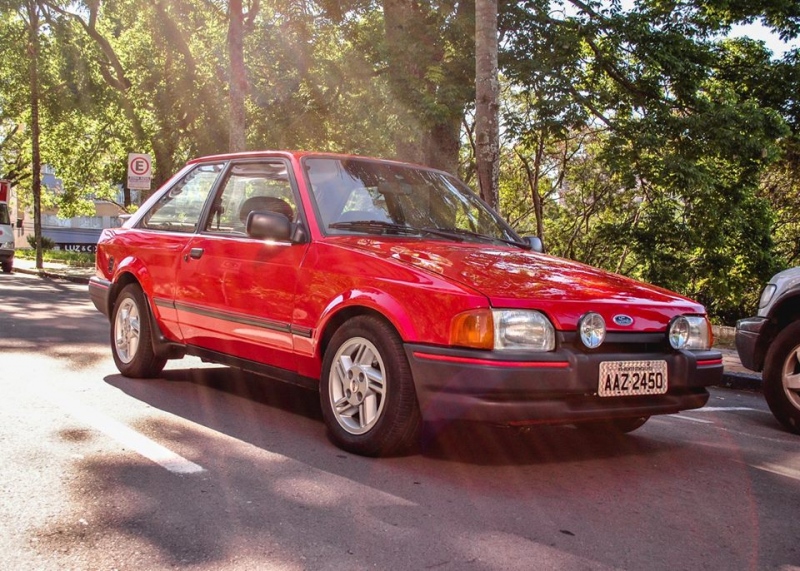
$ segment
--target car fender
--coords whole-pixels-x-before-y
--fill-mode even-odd
[[[315,344],[318,346],[332,320],[341,315],[345,311],[353,309],[366,309],[379,314],[391,324],[403,340],[415,339],[417,334],[414,322],[402,303],[386,292],[371,288],[359,288],[343,292],[330,301],[321,313],[316,333]]]
[[[177,324],[177,317],[173,305],[158,304],[153,298],[153,278],[145,265],[138,259],[134,257],[127,257],[118,264],[113,274],[108,303],[109,307],[109,316],[111,316],[116,299],[122,289],[131,283],[138,283],[144,294],[153,333],[153,346],[157,354],[169,358],[180,358],[185,348],[177,346],[181,338]]]
[[[158,323],[161,323],[164,318],[163,313],[163,305],[156,304],[153,298],[153,279],[149,271],[142,261],[135,257],[129,256],[120,261],[117,265],[112,276],[109,298],[109,312],[113,309],[116,299],[121,289],[133,281],[135,281],[140,285],[150,307],[153,316]]]
[[[321,312],[317,325],[311,333],[311,338],[295,336],[295,349],[299,357],[297,373],[308,377],[318,379],[321,373],[322,360],[327,346],[327,342],[338,328],[351,317],[367,313],[378,315],[387,321],[398,333],[404,341],[415,335],[415,329],[412,319],[401,303],[392,296],[378,290],[361,288],[346,291],[334,297]]]
[[[120,261],[116,266],[112,279],[112,286],[115,296],[120,288],[130,283],[127,276],[130,276],[139,283],[148,300],[152,297],[152,278],[148,269],[139,259],[132,256],[129,256]]]

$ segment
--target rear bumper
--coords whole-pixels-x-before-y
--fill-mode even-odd
[[[96,277],[89,278],[88,290],[90,298],[97,310],[104,314],[107,317],[109,317],[110,311],[108,302],[110,293],[111,282],[107,280]]]
[[[548,354],[537,361],[500,361],[491,353],[479,354],[475,352],[407,345],[406,351],[412,370],[420,406],[425,420],[446,420],[461,419],[503,424],[566,423],[615,418],[675,413],[682,410],[702,407],[709,397],[706,387],[720,382],[723,370],[721,353],[715,351],[632,354],[592,354],[565,350]],[[620,361],[624,360],[665,360],[668,368],[668,392],[662,395],[611,397],[598,397],[599,367],[600,361]]]

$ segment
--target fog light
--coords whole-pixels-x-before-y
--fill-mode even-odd
[[[582,343],[588,348],[594,349],[600,346],[604,340],[606,332],[606,326],[603,318],[599,313],[590,312],[581,317],[579,324],[579,332]]]

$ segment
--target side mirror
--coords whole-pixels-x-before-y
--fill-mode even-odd
[[[263,239],[279,241],[290,241],[296,243],[301,243],[305,242],[305,231],[300,224],[294,224],[283,214],[270,211],[252,211],[248,216],[246,223],[246,232],[249,237],[257,239]]]
[[[525,236],[524,239],[526,243],[530,246],[532,250],[540,253],[543,252],[543,243],[541,239],[537,236]]]

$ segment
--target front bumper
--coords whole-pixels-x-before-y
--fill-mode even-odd
[[[751,370],[759,372],[763,369],[767,343],[771,334],[770,331],[771,327],[769,319],[761,317],[751,317],[737,321],[735,333],[735,345],[742,365]]]
[[[8,262],[13,260],[15,252],[15,250],[6,248],[0,248],[0,262]]]
[[[721,353],[715,351],[693,352],[591,353],[568,349],[542,355],[538,361],[499,361],[496,355],[465,350],[444,349],[418,345],[406,345],[406,353],[411,367],[420,406],[425,420],[470,420],[503,424],[554,424],[673,413],[704,406],[709,397],[706,387],[720,382],[723,370]],[[626,361],[665,360],[668,368],[668,392],[662,395],[611,397],[598,397],[599,364],[603,361]]]

